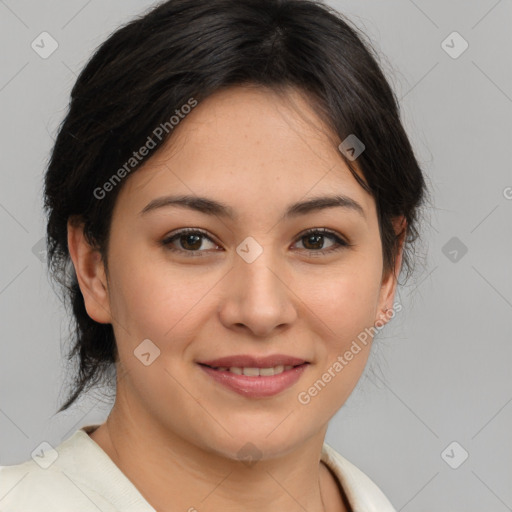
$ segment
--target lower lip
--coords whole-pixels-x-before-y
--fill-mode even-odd
[[[295,367],[273,376],[248,376],[235,374],[229,371],[219,371],[204,365],[199,365],[210,377],[232,390],[244,396],[251,398],[262,398],[276,395],[281,392],[290,387],[298,381],[306,369],[308,362],[296,367]]]

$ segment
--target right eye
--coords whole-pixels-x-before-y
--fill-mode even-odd
[[[212,243],[214,247],[219,247],[216,243],[212,241],[210,237],[204,232],[195,228],[186,228],[172,234],[161,241],[161,244],[171,251],[181,253],[191,257],[202,256],[205,251],[199,249],[202,247],[204,238]],[[176,248],[171,245],[178,241],[182,248]]]

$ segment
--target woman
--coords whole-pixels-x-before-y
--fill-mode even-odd
[[[105,423],[82,427],[55,449],[43,446],[30,461],[0,470],[1,511],[173,511],[177,510],[391,511],[395,509],[376,484],[324,441],[329,421],[347,400],[365,368],[375,333],[394,316],[397,281],[402,268],[411,268],[411,250],[417,235],[418,212],[426,194],[424,179],[400,120],[397,101],[375,59],[372,48],[341,14],[318,2],[306,0],[169,0],[113,33],[87,64],[72,90],[70,108],[57,137],[45,179],[49,268],[66,292],[77,325],[72,356],[78,358],[79,370],[73,391],[59,413],[116,367],[115,403]]]

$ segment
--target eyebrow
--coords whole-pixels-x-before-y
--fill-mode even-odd
[[[200,212],[207,215],[218,216],[232,220],[234,220],[238,217],[230,206],[218,201],[209,198],[189,195],[179,195],[177,196],[165,196],[154,199],[143,208],[139,214],[141,216],[151,211],[165,207],[181,207]],[[289,206],[280,220],[288,219],[324,209],[337,207],[356,212],[366,219],[365,211],[359,203],[350,197],[343,195],[336,195],[332,196],[323,196],[317,197],[304,201],[295,203]]]

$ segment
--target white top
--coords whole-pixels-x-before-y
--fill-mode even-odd
[[[50,445],[44,446],[30,460],[16,465],[0,466],[0,512],[6,512],[113,512],[156,512],[133,484],[116,465],[107,454],[88,434],[100,425],[88,425],[80,429],[53,450]],[[324,443],[320,459],[331,469],[345,493],[353,512],[397,512],[382,492],[370,478],[331,447]]]

